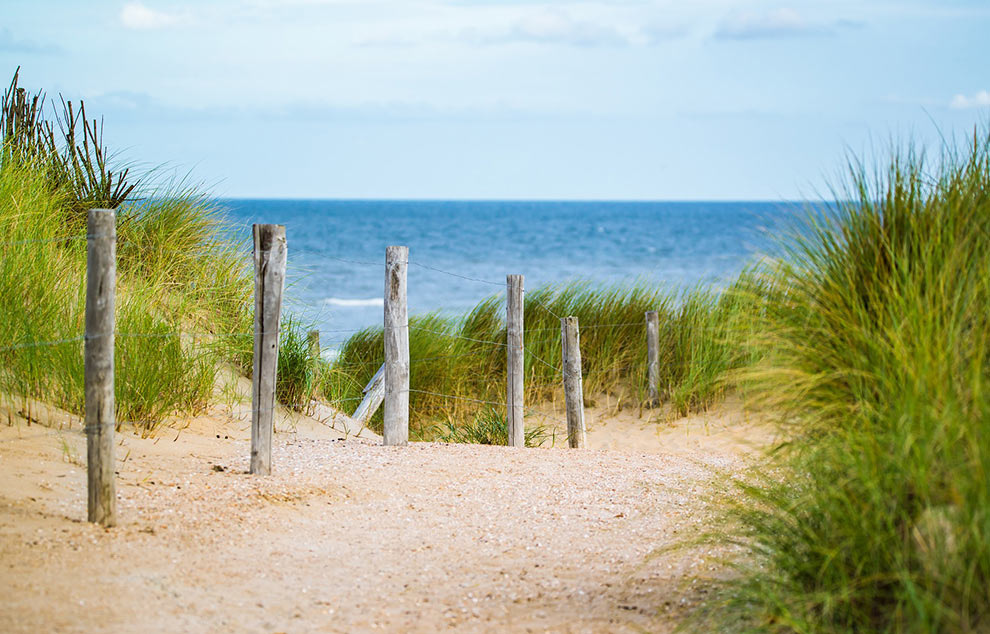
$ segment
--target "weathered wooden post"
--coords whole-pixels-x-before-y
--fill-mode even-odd
[[[409,382],[410,378],[407,292],[408,246],[388,246],[386,252],[384,314],[384,346],[385,360],[384,383],[384,416],[383,445],[404,445],[408,444],[409,422]]]
[[[354,420],[363,428],[381,405],[383,401],[385,392],[384,383],[384,377],[385,365],[383,364],[363,389],[364,398],[354,413],[351,418]]]
[[[85,408],[85,428],[87,436],[88,520],[109,527],[117,524],[114,444],[115,422],[114,366],[116,255],[115,211],[107,209],[92,209],[88,211],[87,288],[85,319],[84,374]]]
[[[321,356],[320,333],[318,329],[308,331],[307,338],[311,358],[319,360]]]
[[[507,420],[508,446],[525,447],[524,411],[524,311],[524,275],[507,275],[507,297],[506,306],[507,316],[506,320],[507,328]]]
[[[255,286],[254,348],[252,386],[252,422],[250,470],[252,474],[269,475],[271,471],[271,453],[278,353],[278,333],[287,257],[285,226],[268,224],[254,224],[253,228],[254,246]]]
[[[561,318],[562,334],[562,349],[568,444],[572,448],[584,448],[586,443],[586,434],[584,416],[583,387],[578,317],[572,317]]]
[[[646,322],[647,345],[648,361],[648,386],[649,390],[648,407],[657,407],[659,404],[659,394],[658,390],[659,376],[659,315],[657,311],[649,311],[645,312]]]
[[[308,331],[307,338],[308,346],[313,369],[314,379],[316,385],[320,385],[322,378],[322,349],[320,339],[320,331],[316,329]]]

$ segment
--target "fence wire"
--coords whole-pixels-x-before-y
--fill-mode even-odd
[[[437,360],[459,358],[477,356],[488,353],[485,351],[479,350],[477,351],[457,354],[441,355],[429,357],[414,358],[410,359],[410,364]]]
[[[409,261],[408,263],[414,266],[448,275],[454,277],[466,280],[501,287],[506,285],[502,282],[496,282],[455,273],[428,265],[413,261]]]
[[[27,342],[0,347],[0,352],[10,351],[36,347],[54,346],[64,344],[84,341],[85,337],[86,336],[80,335],[78,336],[64,339],[49,341],[39,341]]]
[[[524,346],[523,348],[524,352],[530,355],[534,359],[557,372],[562,372],[562,367],[559,367],[552,364],[543,359]]]
[[[412,331],[423,332],[440,336],[473,342],[503,347],[507,347],[506,343],[495,341],[478,339],[455,334],[431,330],[417,326],[407,326],[408,329]]]
[[[501,406],[505,406],[506,402],[496,401],[492,401],[461,396],[445,394],[431,391],[415,389],[401,391],[403,392],[423,394],[440,397],[464,401]]]

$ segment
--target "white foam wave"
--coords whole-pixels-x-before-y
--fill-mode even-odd
[[[342,298],[330,297],[323,300],[325,304],[330,305],[344,307],[361,307],[384,306],[384,300],[382,297],[362,299],[364,298]]]

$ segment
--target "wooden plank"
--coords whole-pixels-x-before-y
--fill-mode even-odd
[[[115,211],[106,209],[90,209],[88,215],[87,290],[85,316],[84,384],[85,398],[85,429],[87,434],[88,520],[108,527],[117,525],[117,512],[115,478],[114,435],[115,431],[114,354],[116,259],[116,228]]]
[[[572,448],[583,448],[586,444],[586,435],[584,415],[583,385],[578,318],[571,316],[561,319],[562,338],[563,367],[568,444]]]
[[[278,333],[287,259],[287,245],[284,225],[255,224],[253,228],[254,242],[255,286],[254,352],[252,384],[252,424],[250,473],[268,476],[271,472],[271,452],[275,403],[275,388],[277,379]]]
[[[385,364],[383,363],[376,372],[363,389],[361,393],[366,394],[375,389],[375,386],[381,384],[384,378]]]
[[[525,447],[524,408],[524,296],[524,275],[507,275],[506,323],[507,327],[507,420],[508,446]]]
[[[351,417],[356,422],[363,428],[381,405],[384,399],[385,391],[384,377],[385,365],[383,364],[362,391],[366,395]]]
[[[378,441],[382,440],[380,436],[356,421],[351,417],[325,404],[311,399],[309,406],[309,415],[314,419],[332,429],[339,431],[347,437],[353,436]]]
[[[384,346],[385,360],[384,383],[384,416],[383,445],[408,445],[409,419],[409,381],[410,377],[407,290],[408,248],[403,246],[388,246],[386,252],[384,315]]]
[[[659,406],[659,393],[658,389],[659,377],[659,315],[657,311],[648,311],[645,313],[646,321],[646,326],[648,361],[648,385],[649,393],[647,406],[652,408]]]

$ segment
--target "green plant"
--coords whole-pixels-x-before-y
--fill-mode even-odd
[[[117,414],[118,420],[134,422],[147,434],[154,433],[170,414],[193,411],[203,408],[212,395],[216,371],[215,362],[205,350],[191,345],[191,340],[183,337],[175,322],[164,321],[148,310],[149,301],[139,293],[131,292],[123,296],[123,304],[118,310],[118,334],[115,349]]]
[[[851,185],[828,210],[812,212],[784,245],[784,257],[761,268],[765,287],[771,289],[753,315],[760,335],[749,343],[761,360],[741,376],[759,402],[779,413],[794,440],[774,460],[787,476],[782,482],[759,477],[745,487],[746,500],[733,515],[741,529],[730,538],[750,548],[739,579],[727,587],[719,616],[736,629],[782,632],[978,632],[990,627],[990,449],[990,268],[990,138],[976,136],[963,153],[945,153],[931,170],[921,156],[908,150],[895,155],[885,170],[872,174],[853,162]]]
[[[276,397],[279,402],[298,411],[306,410],[310,400],[314,398],[318,389],[321,365],[319,357],[314,354],[307,337],[307,332],[294,317],[283,317],[280,325],[277,367]]]
[[[750,358],[733,347],[732,336],[749,322],[741,317],[751,307],[734,293],[719,294],[699,288],[677,295],[643,283],[599,288],[583,282],[559,287],[542,287],[527,292],[525,300],[525,345],[524,366],[527,404],[540,404],[562,400],[560,332],[559,315],[575,315],[579,317],[585,394],[592,400],[603,393],[636,403],[646,401],[645,311],[657,310],[661,317],[661,395],[681,412],[708,407],[725,391],[727,374]],[[432,314],[414,317],[410,321],[411,388],[410,407],[413,430],[429,438],[437,421],[468,426],[485,407],[484,401],[503,401],[506,369],[504,303],[501,297],[490,297],[460,319]],[[344,345],[323,380],[323,394],[341,407],[352,411],[363,388],[383,362],[382,329],[372,328],[353,335]],[[372,425],[380,425],[380,414],[372,420]]]
[[[37,398],[79,414],[83,408],[83,345],[86,261],[85,210],[92,205],[116,207],[118,268],[117,287],[116,396],[117,420],[137,422],[145,432],[151,432],[172,414],[196,411],[212,398],[217,364],[229,360],[242,368],[250,365],[252,280],[245,248],[230,242],[228,229],[216,206],[189,186],[145,182],[146,198],[128,202],[127,170],[113,171],[96,124],[66,101],[59,128],[43,118],[44,95],[29,96],[17,86],[17,75],[3,98],[0,131],[4,144],[0,153],[0,215],[6,231],[0,246],[0,291],[17,300],[0,303],[0,393],[12,400]]]
[[[76,109],[71,101],[61,100],[61,110],[54,111],[54,122],[44,117],[45,96],[42,91],[30,96],[19,85],[19,68],[0,102],[0,137],[3,143],[0,159],[2,164],[16,163],[30,166],[42,173],[51,187],[65,192],[70,210],[65,219],[73,229],[84,225],[86,210],[95,207],[115,209],[125,202],[137,184],[128,181],[129,168],[115,172],[110,166],[110,156],[102,141],[102,123],[87,118],[84,102],[80,102]]]
[[[1,353],[0,392],[18,397],[41,399],[80,414],[83,406],[83,333],[84,329],[86,241],[67,233],[62,220],[71,212],[62,193],[52,190],[44,177],[28,166],[4,165],[0,169],[0,215],[8,229],[7,240],[0,245],[0,291],[18,299],[0,305],[0,340],[9,348]],[[250,293],[250,278],[233,276],[221,266],[223,262],[208,252],[201,253],[184,285],[173,284],[170,279],[144,270],[129,257],[128,230],[119,232],[123,253],[118,266],[116,372],[118,421],[138,421],[149,432],[171,413],[194,410],[208,401],[212,392],[216,362],[234,353],[218,339],[184,334],[235,322],[241,312],[214,299],[221,295]],[[143,256],[167,259],[171,244],[163,243],[142,252]]]
[[[436,440],[448,443],[459,443],[493,445],[508,445],[507,423],[505,416],[493,409],[480,411],[470,424],[464,425],[457,425],[452,421],[448,420],[434,427],[433,435]],[[530,426],[525,430],[525,446],[530,447],[538,447],[543,445],[549,440],[552,445],[555,441],[555,433],[544,425],[534,427]]]

